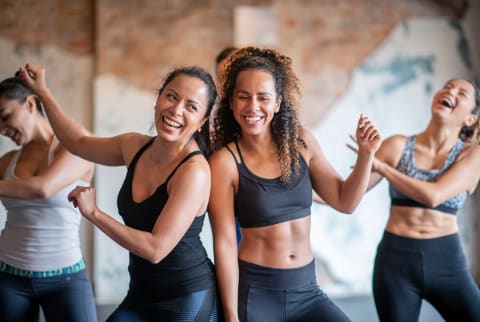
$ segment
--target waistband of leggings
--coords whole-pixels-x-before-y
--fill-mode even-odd
[[[281,268],[273,268],[262,266],[241,260],[239,260],[239,269],[240,283],[247,284],[251,284],[276,289],[292,289],[316,283],[315,272],[315,265],[314,260],[304,266],[296,268],[289,268],[285,269]]]
[[[86,266],[83,258],[79,261],[69,266],[62,268],[52,270],[44,271],[33,271],[17,268],[0,261],[0,272],[9,274],[17,276],[32,278],[46,278],[75,273],[80,271],[85,270]]]
[[[460,238],[458,234],[459,233],[455,233],[444,236],[432,238],[422,239],[406,237],[402,236],[389,232],[385,230],[383,236],[381,243],[386,246],[401,248],[406,249],[429,251],[441,250],[443,251],[452,248],[456,248],[460,246]]]

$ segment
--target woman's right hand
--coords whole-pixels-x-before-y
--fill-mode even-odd
[[[46,83],[45,76],[45,69],[44,67],[27,63],[24,67],[19,68],[20,75],[22,79],[29,87],[33,91],[39,95],[43,92],[48,90]]]

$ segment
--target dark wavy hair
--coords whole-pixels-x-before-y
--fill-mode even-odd
[[[16,100],[20,103],[24,104],[29,96],[33,96],[35,100],[36,109],[42,117],[44,117],[43,106],[41,101],[37,95],[29,88],[21,78],[18,72],[17,72],[14,77],[7,78],[0,82],[0,96],[9,100]]]
[[[475,105],[474,106],[471,113],[477,116],[477,121],[473,125],[469,126],[463,126],[460,131],[459,136],[462,140],[474,143],[480,143],[480,130],[479,132],[480,124],[480,89],[474,81],[470,80],[466,80],[471,84],[474,90]]]
[[[299,150],[301,146],[306,146],[303,137],[303,128],[301,124],[298,111],[301,94],[301,86],[298,78],[293,71],[291,58],[271,49],[263,49],[255,47],[244,47],[234,52],[226,58],[225,73],[220,83],[221,99],[214,120],[212,138],[214,150],[219,149],[233,140],[240,135],[241,129],[234,116],[230,107],[230,103],[239,73],[245,70],[254,69],[261,70],[271,74],[274,80],[277,97],[281,97],[281,104],[278,112],[274,114],[271,124],[272,136],[281,168],[281,175],[280,180],[285,184],[289,184],[293,176],[298,172],[300,164],[300,154]]]
[[[168,84],[174,80],[177,77],[181,75],[185,75],[199,79],[207,86],[208,92],[207,108],[204,116],[209,117],[216,102],[217,96],[217,90],[213,79],[210,73],[199,67],[195,66],[191,66],[187,67],[180,67],[173,70],[167,74],[158,93],[160,95]],[[199,131],[196,131],[193,137],[198,145],[202,153],[207,157],[211,154],[210,133],[209,124],[208,120],[203,125]]]

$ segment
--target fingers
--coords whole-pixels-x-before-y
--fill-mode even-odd
[[[348,143],[346,143],[346,146],[351,150],[356,153],[358,153],[358,148]]]
[[[357,133],[361,139],[367,141],[371,141],[378,137],[379,137],[380,134],[378,130],[372,122],[367,117],[362,114],[361,113],[358,123],[357,129]]]

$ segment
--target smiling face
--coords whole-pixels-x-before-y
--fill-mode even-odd
[[[276,93],[274,80],[271,74],[262,70],[254,69],[247,69],[239,73],[237,78],[231,99],[231,107],[235,118],[242,130],[242,134],[259,135],[264,133],[270,131],[271,123],[275,113],[279,110],[281,100]]]
[[[0,96],[0,133],[13,141],[18,145],[24,145],[30,141],[32,135],[31,130],[35,124],[34,114],[35,114],[34,100],[32,96],[28,97],[26,101],[23,103],[15,99],[11,99]]]
[[[171,142],[181,141],[186,143],[203,124],[207,119],[206,113],[208,101],[208,89],[205,83],[201,80],[197,78],[183,74],[179,74],[164,86],[157,99],[155,110],[156,127],[159,137]]]
[[[464,125],[469,125],[472,117],[472,111],[475,105],[475,90],[470,82],[462,79],[455,79],[448,82],[437,92],[433,98],[432,107],[432,113],[441,117],[449,117],[449,119],[456,120]]]

